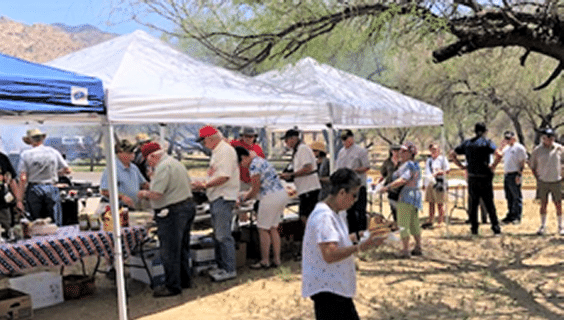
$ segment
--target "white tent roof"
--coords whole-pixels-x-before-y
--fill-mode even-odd
[[[103,82],[107,97],[107,112],[108,120],[113,123],[162,123],[197,122],[262,126],[275,126],[278,117],[286,115],[299,115],[314,106],[318,106],[322,103],[223,68],[210,65],[196,60],[174,49],[167,44],[138,29],[134,32],[82,50],[49,62],[48,65],[100,78]]]
[[[329,102],[310,119],[294,119],[301,129],[318,129],[321,124],[332,123],[335,128],[369,128],[392,127],[433,126],[443,124],[443,113],[440,109],[377,84],[318,62],[309,57],[301,60],[294,65],[288,65],[280,70],[271,71],[254,77],[289,90],[318,98]]]

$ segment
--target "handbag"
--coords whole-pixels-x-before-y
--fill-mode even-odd
[[[396,201],[399,200],[399,196],[404,186],[402,186],[400,187],[388,190],[388,199]]]

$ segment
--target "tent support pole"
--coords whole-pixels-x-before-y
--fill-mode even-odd
[[[329,123],[325,126],[327,126],[328,134],[328,149],[329,153],[330,169],[330,173],[333,173],[335,170],[335,160],[334,139],[334,129],[331,123]]]
[[[447,182],[446,197],[447,199],[444,205],[445,225],[445,229],[447,237],[449,234],[450,217],[449,206],[448,201],[449,201],[448,180],[444,182]],[[441,124],[441,149],[443,153],[444,157],[448,159],[448,155],[447,153],[446,146],[445,129],[444,124]]]
[[[118,306],[119,320],[127,320],[127,306],[125,290],[124,270],[122,246],[122,239],[119,210],[117,185],[116,162],[116,158],[113,146],[115,145],[114,132],[113,126],[106,120],[107,131],[106,140],[106,155],[108,172],[110,200],[110,206],[113,220],[114,258],[114,266],[116,270],[116,274],[118,301]]]
[[[159,126],[159,130],[160,138],[159,143],[164,150],[166,147],[165,142],[166,144],[166,139],[165,139],[167,132],[167,125],[163,123],[160,123]]]

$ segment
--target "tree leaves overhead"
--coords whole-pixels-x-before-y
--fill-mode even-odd
[[[288,58],[307,50],[311,45],[318,46],[324,42],[328,51],[338,48],[327,47],[329,38],[338,37],[341,41],[337,44],[355,49],[377,41],[384,35],[394,34],[398,40],[429,35],[441,37],[446,33],[452,35],[449,42],[432,48],[434,61],[438,63],[488,48],[513,46],[525,48],[520,62],[525,65],[530,52],[538,53],[552,58],[559,62],[553,71],[536,89],[545,88],[559,76],[564,68],[564,0],[527,1],[517,0],[489,1],[461,0],[382,0],[378,1],[358,0],[236,0],[229,1],[217,0],[120,0],[128,3],[134,9],[136,20],[148,25],[147,15],[155,14],[165,18],[175,26],[175,30],[168,30],[152,25],[156,29],[179,38],[194,38],[222,58],[233,68],[243,70],[253,69],[259,64]]]

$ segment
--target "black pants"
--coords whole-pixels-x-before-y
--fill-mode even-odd
[[[318,198],[319,198],[320,189],[310,191],[303,194],[299,195],[299,216],[302,217],[308,218],[311,213],[319,200]]]
[[[349,228],[349,233],[356,233],[358,237],[358,232],[362,231],[367,229],[366,208],[367,204],[367,190],[365,186],[362,186],[359,191],[358,198],[351,208],[347,209],[347,220]]]
[[[496,233],[500,232],[500,228],[495,206],[493,200],[494,196],[493,189],[492,177],[474,177],[470,176],[468,179],[469,205],[469,216],[471,224],[471,231],[473,234],[477,234],[479,228],[478,215],[478,208],[481,198],[489,215],[492,230]]]
[[[333,293],[325,292],[314,294],[311,298],[314,302],[314,307],[316,320],[360,320],[353,301],[352,298],[349,298],[337,295]]]

